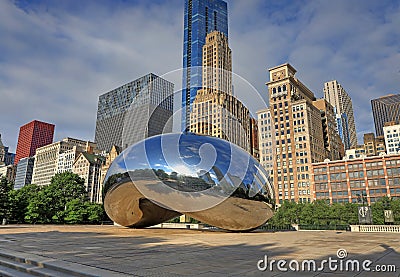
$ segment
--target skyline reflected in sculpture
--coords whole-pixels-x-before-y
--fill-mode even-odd
[[[205,223],[228,230],[248,230],[256,228],[272,217],[274,209],[274,190],[268,179],[268,174],[254,158],[241,148],[227,141],[212,137],[189,134],[165,134],[146,139],[130,147],[114,160],[107,173],[103,191],[105,210],[112,220],[121,225],[129,227],[145,227],[164,222],[181,214],[185,214]]]

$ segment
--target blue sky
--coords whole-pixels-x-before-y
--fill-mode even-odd
[[[182,63],[183,19],[183,0],[153,1],[108,1],[104,0],[96,1],[7,1],[0,1],[0,131],[4,143],[14,151],[20,126],[34,119],[38,119],[56,124],[56,140],[67,136],[93,140],[98,96],[103,93],[150,72],[161,75],[180,68]],[[303,1],[228,0],[229,18],[229,40],[233,53],[233,70],[251,83],[262,94],[266,95],[267,69],[286,62],[290,63],[298,70],[297,77],[311,89],[318,97],[322,97],[323,83],[336,78],[353,98],[357,130],[360,139],[362,133],[374,131],[370,103],[370,99],[391,93],[400,93],[400,1],[371,0]]]

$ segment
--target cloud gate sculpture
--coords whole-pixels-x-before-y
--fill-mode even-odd
[[[191,134],[166,134],[148,138],[126,149],[114,160],[108,171],[103,187],[104,206],[109,217],[115,222],[123,226],[139,228],[155,225],[169,220],[183,214],[187,215],[204,223],[227,230],[238,231],[252,230],[263,224],[272,217],[275,205],[275,197],[273,188],[269,181],[268,174],[256,160],[244,150],[232,143],[218,138]]]

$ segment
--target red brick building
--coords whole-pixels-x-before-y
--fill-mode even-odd
[[[311,178],[314,191],[314,200],[329,200],[330,203],[346,203],[350,202],[357,203],[360,196],[364,195],[369,205],[373,203],[385,196],[396,198],[400,198],[400,155],[383,155],[378,156],[336,161],[330,161],[313,164],[313,173]]]
[[[55,125],[35,120],[20,127],[15,159],[14,164],[17,165],[20,159],[28,157],[34,156],[37,148],[47,145],[52,143],[54,134]]]

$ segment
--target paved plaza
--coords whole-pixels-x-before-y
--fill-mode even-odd
[[[258,232],[246,233],[176,229],[130,229],[114,226],[37,226],[25,225],[17,226],[9,225],[0,227],[0,257],[18,257],[29,261],[29,266],[52,266],[64,267],[83,274],[75,276],[384,276],[400,276],[400,235],[392,233],[360,233],[325,231]],[[281,272],[275,267],[272,272],[268,267],[265,271],[258,271],[257,266],[258,261],[268,256],[268,261],[282,259],[288,261],[295,260],[300,261],[314,259],[319,261],[337,258],[338,249],[347,250],[347,259],[356,259],[360,261],[370,260],[374,263],[369,268],[374,269],[376,265],[396,265],[396,273],[368,272],[363,271],[349,272],[337,270],[333,272],[326,266],[325,272]],[[30,276],[28,274],[21,272],[21,276]],[[265,264],[261,261],[260,266]]]

